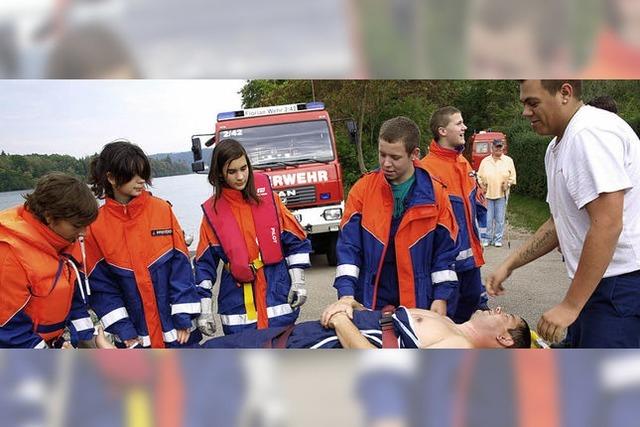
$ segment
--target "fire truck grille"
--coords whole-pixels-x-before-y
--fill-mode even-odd
[[[305,187],[300,187],[284,189],[279,190],[278,193],[285,204],[288,207],[296,206],[304,204],[313,203],[316,201],[316,191],[314,186],[307,186]]]

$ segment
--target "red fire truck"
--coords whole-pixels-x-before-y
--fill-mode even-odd
[[[337,265],[335,245],[344,208],[343,179],[330,117],[322,102],[271,106],[218,113],[214,135],[193,135],[192,140],[192,150],[194,154],[193,170],[197,172],[204,172],[207,167],[202,157],[200,141],[204,138],[207,147],[227,138],[238,140],[246,149],[254,169],[262,171],[268,175],[274,189],[308,233],[315,252],[326,254],[329,265]],[[349,126],[351,132],[356,126]]]

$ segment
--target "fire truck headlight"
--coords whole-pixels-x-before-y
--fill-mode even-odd
[[[340,208],[332,208],[324,210],[323,215],[324,219],[327,221],[331,221],[340,220],[342,216],[342,209]]]

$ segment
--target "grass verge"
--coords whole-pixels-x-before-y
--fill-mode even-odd
[[[511,226],[524,229],[534,233],[550,216],[549,206],[546,202],[522,195],[512,193],[509,199],[507,213],[508,219]]]

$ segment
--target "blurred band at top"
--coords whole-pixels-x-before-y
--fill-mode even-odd
[[[321,2],[288,0],[229,2],[198,0],[173,1],[169,0],[25,0],[0,3],[0,78],[395,78],[569,78],[637,78],[640,74],[640,2],[633,0],[542,0],[535,2],[516,0],[325,0]]]

